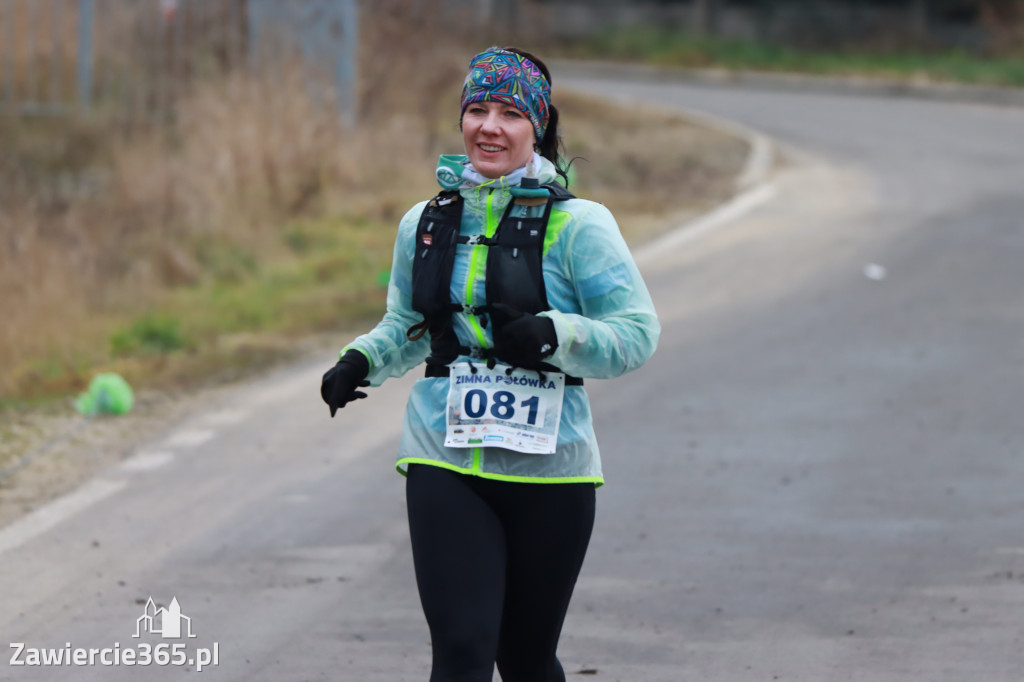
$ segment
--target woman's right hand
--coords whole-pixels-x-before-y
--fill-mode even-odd
[[[343,408],[348,402],[368,397],[365,392],[356,390],[357,387],[366,387],[371,384],[365,378],[369,371],[369,363],[365,356],[358,350],[350,349],[342,357],[337,364],[323,375],[321,387],[321,396],[330,409],[332,419],[339,408]]]

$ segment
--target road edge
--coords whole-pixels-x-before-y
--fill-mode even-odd
[[[780,145],[768,135],[738,122],[689,107],[671,107],[671,113],[682,115],[694,124],[741,140],[748,145],[747,157],[742,168],[733,181],[734,192],[730,197],[654,238],[631,249],[637,264],[643,264],[718,227],[734,221],[775,196],[775,189],[769,177],[779,157]],[[576,77],[622,77],[622,73],[606,72],[603,62],[585,62],[559,61],[556,66],[567,80]],[[571,83],[566,87],[572,89]]]
[[[608,61],[560,59],[551,61],[553,68],[583,76],[630,78],[639,80],[683,82],[702,85],[724,87],[737,86],[778,91],[887,97],[902,97],[926,100],[1024,107],[1024,89],[1018,88],[929,81],[922,79],[899,80],[890,78],[847,76],[828,76],[781,72],[675,67]]]

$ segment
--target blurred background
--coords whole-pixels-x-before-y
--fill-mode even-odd
[[[159,388],[227,378],[336,339],[339,330],[363,324],[382,311],[395,224],[407,208],[434,192],[433,165],[437,153],[461,151],[457,100],[467,58],[489,44],[517,44],[545,58],[631,61],[692,68],[763,70],[1024,86],[1024,0],[590,0],[6,0],[0,0],[0,409],[9,410],[50,402],[81,389],[98,370],[117,370],[134,383]],[[629,110],[557,90],[554,98],[566,119],[566,152],[575,162],[573,190],[611,205],[633,243],[728,196],[747,152],[742,142],[672,114]]]

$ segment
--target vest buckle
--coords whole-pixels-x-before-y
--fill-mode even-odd
[[[467,237],[466,244],[471,246],[484,245],[489,246],[492,241],[484,235],[477,234],[475,235],[471,235]]]

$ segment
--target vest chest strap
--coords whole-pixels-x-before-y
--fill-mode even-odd
[[[457,243],[459,243],[474,246],[478,245],[491,246],[498,243],[496,239],[487,237],[484,235],[477,235],[463,236],[461,235],[455,239]]]

